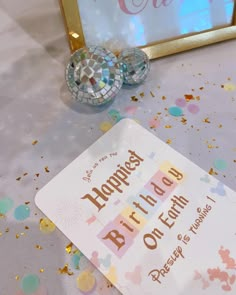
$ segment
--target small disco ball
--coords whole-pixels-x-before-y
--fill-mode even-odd
[[[121,69],[123,74],[124,84],[129,85],[136,85],[142,83],[146,78],[150,69],[150,62],[148,57],[145,52],[137,48],[129,48],[131,49],[126,49],[121,52],[118,58],[118,62],[120,63]]]
[[[77,101],[90,105],[97,106],[105,104],[111,101],[116,96],[123,84],[123,77],[116,56],[110,51],[98,46],[91,46],[91,47],[79,49],[73,53],[66,69],[66,81],[73,98]]]

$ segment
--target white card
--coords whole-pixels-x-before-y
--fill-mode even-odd
[[[117,288],[123,294],[153,294],[178,295],[225,294],[236,294],[236,230],[235,226],[236,206],[236,193],[184,157],[132,120],[124,119],[103,136],[38,192],[35,200],[37,205],[80,250]]]

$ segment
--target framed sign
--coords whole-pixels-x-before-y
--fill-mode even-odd
[[[206,45],[230,39],[236,38],[236,0],[60,0],[62,12],[64,16],[69,42],[72,52],[86,45],[100,45],[117,53],[123,48],[132,47],[140,47],[147,53],[150,59],[164,56]]]

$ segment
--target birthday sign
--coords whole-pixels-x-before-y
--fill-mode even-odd
[[[125,295],[148,294],[205,295],[218,294],[236,294],[236,246],[234,221],[236,214],[236,194],[223,184],[219,182],[133,121],[125,119],[120,122],[66,168],[36,195],[36,204],[102,273]]]

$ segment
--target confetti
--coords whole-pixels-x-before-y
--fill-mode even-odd
[[[145,95],[144,92],[142,92],[139,94],[142,99]]]
[[[222,85],[221,84],[221,88],[223,88],[227,91],[232,91],[236,90],[236,85],[231,83],[227,83]]]
[[[68,254],[70,254],[72,251],[73,243],[69,243],[66,247],[65,249]]]
[[[21,177],[16,178],[17,181],[20,181],[21,179]]]
[[[172,140],[171,139],[167,139],[166,142],[167,144],[171,144],[172,142]]]
[[[7,213],[13,208],[14,204],[13,200],[7,197],[0,199],[0,214],[5,215]]]
[[[166,100],[166,96],[162,96],[162,100]]]
[[[39,271],[40,273],[44,273],[44,269],[42,267]]]
[[[168,129],[172,128],[172,125],[165,125],[165,128]]]
[[[34,140],[32,143],[32,145],[36,145],[38,142],[38,140]]]
[[[74,269],[79,269],[79,266],[82,255],[83,256],[81,252],[77,250],[76,253],[75,252],[71,258],[71,263]]]
[[[15,277],[15,281],[16,279],[17,281],[20,279],[19,275],[16,275]]]
[[[152,129],[158,128],[160,126],[160,122],[156,117],[152,119],[149,121],[149,127]]]
[[[203,90],[204,88],[205,87],[200,87],[199,90]]]
[[[154,97],[155,97],[154,93],[151,91],[150,92],[151,96]]]
[[[210,121],[208,117],[202,120],[204,121],[202,122],[206,123],[210,123]]]
[[[180,108],[176,106],[174,107],[170,107],[168,110],[169,114],[173,116],[178,117],[183,115],[183,110]]]
[[[54,232],[56,228],[55,224],[50,220],[48,218],[44,218],[40,220],[40,222],[39,227],[41,232],[46,234]]]
[[[43,247],[37,244],[35,247],[36,249],[41,250],[43,249]]]
[[[58,271],[59,274],[66,274],[70,276],[74,275],[72,274],[75,274],[68,269],[68,264],[64,264],[66,265],[62,268],[59,268]]]
[[[44,168],[46,173],[49,173],[50,172],[48,168],[48,166],[47,166]]]
[[[182,98],[178,98],[178,100],[177,98],[175,102],[176,106],[181,107],[185,107],[186,105],[186,100]]]
[[[92,215],[86,222],[89,226],[90,225],[94,222],[96,221],[96,216]]]
[[[24,276],[21,281],[21,288],[25,294],[31,294],[35,292],[36,292],[39,287],[40,283],[38,276],[31,274]]]
[[[186,101],[194,100],[194,96],[191,94],[185,94],[184,96]]]
[[[133,106],[129,106],[125,108],[125,112],[128,114],[133,115],[135,114],[138,108],[139,107]]]
[[[108,114],[115,123],[119,122],[122,118],[123,120],[123,118],[118,110],[115,110],[113,109],[109,111]]]
[[[187,108],[189,112],[193,114],[197,114],[200,110],[198,106],[194,104],[192,104],[188,105],[188,108]]]
[[[227,167],[227,162],[225,160],[221,159],[216,159],[214,162],[214,166],[217,170],[224,171]]]
[[[16,220],[21,221],[27,219],[30,215],[30,208],[26,205],[21,205],[17,207],[14,212],[14,216]]]
[[[207,172],[211,175],[217,175],[219,174],[212,169],[214,168],[210,168],[209,172]]]
[[[80,291],[85,293],[90,292],[92,291],[96,284],[96,280],[94,276],[91,272],[87,271],[83,271],[77,278],[77,286]]]
[[[110,122],[104,121],[106,122],[102,122],[99,127],[101,131],[105,133],[105,132],[109,131],[112,127],[112,124]]]
[[[138,101],[138,98],[135,96],[131,96],[131,101],[136,102]]]
[[[181,117],[181,124],[182,122],[184,126],[185,125],[187,124],[187,119],[183,117],[182,119]]]

